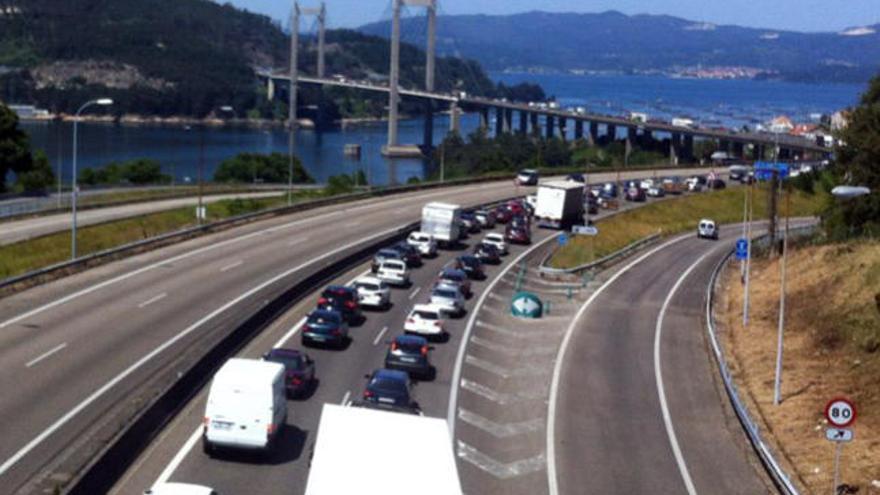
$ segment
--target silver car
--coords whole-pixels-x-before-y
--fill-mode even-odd
[[[354,282],[354,287],[357,293],[360,306],[382,309],[387,309],[390,305],[390,287],[383,281],[375,277],[362,277]]]
[[[464,314],[465,310],[465,299],[457,286],[449,284],[439,283],[433,288],[430,299],[430,304],[443,309],[446,312],[452,315],[460,316]]]

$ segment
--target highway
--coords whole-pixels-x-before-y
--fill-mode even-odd
[[[87,209],[79,210],[77,220],[80,227],[190,206],[195,206],[199,203],[197,197],[180,198],[137,203],[125,205]],[[0,223],[0,245],[5,245],[53,233],[70,230],[71,226],[71,213],[60,213],[9,221]],[[265,192],[213,195],[204,196],[203,203],[208,204],[219,201],[238,198],[250,199],[274,197],[284,193],[274,192]]]
[[[5,493],[31,489],[29,479],[43,485],[66,481],[79,465],[111,436],[148,400],[233,328],[263,305],[268,298],[360,244],[378,238],[398,227],[417,220],[423,203],[437,199],[473,204],[527,192],[527,187],[517,191],[509,181],[443,190],[427,191],[334,206],[259,222],[123,260],[0,300],[0,356],[8,366],[0,380],[5,394],[0,399],[0,416],[5,420],[0,428],[0,479]],[[610,174],[591,177],[591,182],[614,179]]]
[[[589,493],[699,493],[754,494],[774,492],[761,469],[717,379],[718,370],[707,348],[704,306],[713,268],[733,248],[739,228],[724,226],[720,241],[699,240],[692,234],[670,240],[626,264],[593,293],[566,334],[552,387],[558,387],[550,397],[550,416],[554,418],[548,436],[548,460],[554,467],[558,493],[582,493],[579,487],[590,486]]]

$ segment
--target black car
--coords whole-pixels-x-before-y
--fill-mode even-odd
[[[411,398],[411,385],[409,377],[407,373],[399,370],[379,369],[374,371],[371,375],[366,375],[368,382],[363,393],[362,401],[386,405],[393,407],[412,409],[418,410],[419,406],[417,402]]]
[[[394,249],[381,249],[373,258],[371,265],[371,269],[373,273],[377,272],[380,265],[386,260],[400,260],[406,262],[402,252]]]
[[[422,266],[422,258],[417,248],[405,242],[401,242],[393,246],[392,249],[400,253],[402,258],[410,268]]]
[[[616,183],[605,183],[602,187],[600,193],[600,197],[608,199],[618,198],[618,187]]]
[[[626,195],[625,200],[632,202],[642,202],[646,201],[647,197],[645,190],[638,187],[631,187],[626,190]]]
[[[460,216],[461,223],[468,232],[469,233],[479,233],[481,229],[480,224],[474,213],[468,212],[462,212]]]
[[[464,255],[457,257],[458,268],[467,274],[468,277],[475,280],[481,280],[486,278],[483,268],[482,263],[478,257],[470,255]]]
[[[309,314],[305,323],[302,328],[301,339],[303,345],[314,345],[318,344],[327,345],[338,347],[344,347],[348,338],[348,326],[341,314],[335,311],[315,310]]]
[[[570,181],[582,183],[586,183],[586,180],[583,174],[569,174],[565,180]]]
[[[501,254],[498,248],[494,245],[486,243],[478,243],[474,249],[474,257],[482,263],[497,265],[501,263]]]
[[[335,311],[341,314],[346,322],[351,323],[357,322],[361,317],[361,313],[357,291],[356,289],[345,286],[328,286],[321,294],[317,303],[317,309],[331,311]]]
[[[315,363],[310,357],[301,351],[289,349],[277,348],[268,352],[263,355],[263,360],[278,363],[284,365],[286,374],[285,379],[285,385],[289,397],[294,397],[301,396],[308,391],[310,387],[314,384],[315,376]]]
[[[707,188],[715,190],[724,189],[726,188],[726,184],[724,180],[716,178],[712,180],[708,181]]]
[[[414,335],[400,335],[391,340],[385,359],[385,368],[407,372],[410,376],[425,379],[429,379],[433,377],[434,373],[434,369],[429,360],[429,353],[431,349],[426,338]]]

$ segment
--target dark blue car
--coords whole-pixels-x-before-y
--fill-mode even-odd
[[[348,325],[341,314],[339,312],[323,310],[318,309],[311,312],[308,316],[305,324],[302,329],[302,345],[325,345],[339,347],[344,347],[348,338]]]
[[[390,344],[385,359],[385,368],[391,370],[398,370],[406,372],[411,376],[424,379],[430,379],[433,375],[433,367],[430,362],[429,355],[431,349],[426,338],[414,335],[398,335]]]
[[[371,375],[367,375],[368,382],[363,393],[363,401],[371,403],[386,405],[391,407],[415,410],[419,409],[418,403],[413,400],[410,392],[411,386],[409,376],[406,372],[397,370],[379,369],[374,371]]]

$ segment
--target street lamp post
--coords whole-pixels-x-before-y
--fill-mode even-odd
[[[84,110],[93,105],[108,106],[113,104],[113,100],[108,98],[102,98],[88,101],[79,108],[75,115],[73,127],[72,175],[72,189],[71,193],[72,205],[72,219],[71,256],[72,260],[77,258],[77,198],[78,194],[77,173],[77,153],[78,131],[78,122],[81,114]]]
[[[780,294],[778,324],[777,353],[774,388],[774,405],[778,405],[781,401],[781,385],[783,358],[783,346],[785,315],[786,289],[786,268],[788,247],[787,249],[790,211],[790,191],[786,186],[786,211],[785,226],[783,232],[783,249],[781,264]]]

